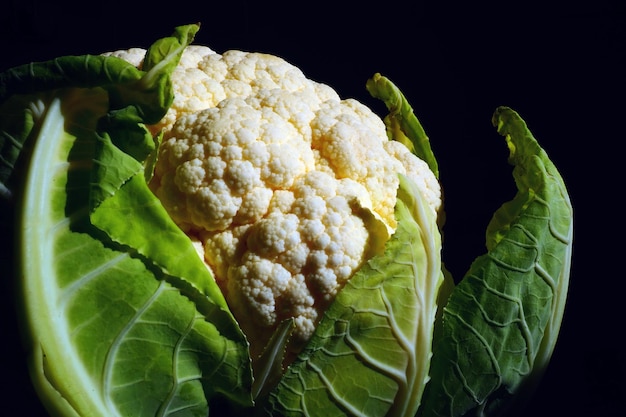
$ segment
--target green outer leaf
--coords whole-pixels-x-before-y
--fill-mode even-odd
[[[572,247],[573,211],[565,185],[557,169],[534,138],[519,115],[509,108],[501,107],[496,110],[493,120],[498,132],[505,136],[510,152],[510,162],[516,166],[512,172],[519,191],[514,198],[497,211],[487,229],[488,253],[478,258],[452,293],[443,313],[443,335],[435,346],[431,369],[431,380],[426,390],[419,416],[463,416],[474,410],[481,415],[503,415],[516,409],[514,399],[528,396],[547,365],[555,344],[566,298]]]
[[[137,134],[145,132],[142,121],[132,119],[142,111],[108,112],[111,88],[74,88],[70,86],[31,96],[38,101],[35,124],[24,133],[32,145],[32,155],[24,159],[26,175],[18,232],[21,238],[19,264],[24,337],[29,352],[32,379],[42,400],[54,416],[207,416],[210,402],[219,395],[244,407],[252,406],[250,360],[245,339],[204,263],[198,257],[191,242],[173,223],[147,188],[140,162],[113,146],[120,130],[135,124]],[[127,231],[119,231],[120,220],[98,222],[110,236],[90,224],[90,216],[118,216],[126,211],[132,213],[122,220],[132,222]],[[95,212],[90,204],[95,190],[102,190]],[[169,95],[171,91],[153,91],[153,97]],[[140,109],[144,104],[131,101],[128,108]],[[107,74],[104,79],[117,79],[116,74]],[[157,88],[168,90],[167,81]],[[165,240],[156,245],[153,239]],[[94,189],[93,179],[100,182]]]
[[[214,282],[194,251],[190,241],[180,242],[170,236],[165,244],[174,262],[166,258],[162,270],[147,260],[137,258],[131,248],[110,246],[89,223],[88,199],[94,146],[87,137],[76,138],[62,129],[65,121],[61,112],[61,101],[56,98],[49,107],[34,150],[25,189],[21,247],[23,298],[28,341],[27,345],[32,349],[31,370],[35,384],[48,409],[55,415],[106,416],[205,415],[209,412],[207,400],[218,393],[249,406],[251,377],[246,343],[232,317],[217,307],[215,301],[191,291],[179,280],[166,276],[164,271],[178,272],[180,264],[201,265],[193,279]],[[146,184],[132,179],[121,188],[137,195]],[[104,203],[116,202],[119,192]],[[170,231],[172,227],[160,219],[161,225]],[[167,243],[183,245],[172,249]]]
[[[34,62],[17,66],[0,73],[0,103],[14,95],[31,94],[64,88],[89,88],[97,86],[108,86],[112,88],[133,84],[142,78],[144,72],[120,58],[109,56],[91,55],[87,54],[79,56],[64,56],[41,62]]]
[[[325,313],[310,342],[270,395],[267,409],[276,416],[413,416],[417,409],[428,372],[438,289],[443,280],[440,259],[440,237],[434,214],[428,208],[415,184],[401,175],[396,214],[398,221],[397,230],[387,243],[384,254],[374,257],[352,277]]]
[[[173,36],[162,38],[153,43],[147,51],[142,66],[143,71],[148,72],[143,82],[146,87],[156,86],[168,81],[169,77],[163,77],[162,74],[170,74],[177,66],[184,50],[191,42],[200,28],[199,24],[176,27]],[[159,102],[164,108],[168,108],[171,104],[171,98],[167,97],[165,101]]]
[[[28,339],[27,344],[32,350],[31,372],[38,392],[50,411],[56,415],[78,415],[90,409],[106,411],[107,407],[102,400],[96,401],[89,396],[79,396],[74,403],[71,393],[91,384],[79,361],[63,359],[57,363],[52,358],[72,357],[73,346],[71,341],[59,335],[68,335],[67,322],[58,318],[59,289],[64,283],[57,284],[55,263],[53,254],[59,238],[57,234],[63,235],[68,229],[62,204],[55,204],[59,194],[63,194],[65,183],[63,176],[66,158],[58,152],[59,144],[74,140],[63,129],[64,120],[60,112],[60,100],[56,99],[49,105],[46,118],[42,127],[43,136],[37,142],[31,163],[36,169],[30,171],[26,180],[21,226],[21,252],[22,290]],[[58,187],[54,196],[44,194],[56,183]],[[66,389],[60,389],[55,386],[64,380]]]
[[[192,300],[168,282],[161,279],[162,275],[127,251],[108,248],[90,232],[87,205],[90,163],[88,157],[94,146],[65,133],[58,99],[50,106],[34,151],[27,180],[22,220],[21,262],[24,310],[28,329],[28,346],[32,349],[31,370],[36,387],[47,407],[55,415],[105,416],[208,415],[207,399],[219,391],[236,398],[238,390],[247,393],[250,389],[245,387],[247,351],[240,340],[226,338],[204,313],[206,301]],[[68,202],[67,198],[82,200],[83,204]]]
[[[107,91],[110,115],[105,120],[108,126],[101,129],[124,132],[123,139],[114,143],[141,162],[155,150],[154,140],[143,134],[144,129],[137,130],[137,124],[154,124],[162,118],[174,99],[169,75],[178,62],[184,49],[193,39],[199,29],[199,25],[184,25],[176,28],[172,36],[158,40],[148,49],[144,69],[140,70],[124,60],[116,57],[96,55],[64,56],[47,61],[30,63],[14,67],[0,73],[0,196],[11,197],[13,185],[10,180],[23,147],[31,132],[36,126],[32,119],[39,117],[40,107],[37,103],[44,94],[54,94],[56,89],[101,88]]]
[[[419,121],[415,115],[411,106],[403,94],[397,86],[387,78],[377,72],[372,78],[367,81],[366,87],[370,95],[383,101],[387,107],[390,113],[384,119],[389,133],[392,139],[399,141],[408,147],[413,153],[426,162],[433,173],[438,179],[439,173],[437,161],[431,148],[429,139]]]
[[[112,110],[126,108],[130,102],[137,107],[140,120],[135,121],[150,124],[158,122],[163,116],[173,99],[169,75],[178,62],[186,46],[190,44],[199,29],[199,25],[184,25],[176,28],[172,36],[160,39],[150,46],[146,54],[144,67],[141,71],[125,60],[112,56],[93,55],[63,56],[48,61],[23,64],[0,73],[0,103],[14,95],[29,94],[64,88],[90,88],[98,86],[104,88],[109,92]]]
[[[505,107],[499,107],[494,114],[492,121],[498,132],[505,137],[510,151],[510,162],[516,166],[513,173],[516,182],[520,183],[519,188],[526,186],[530,189],[543,189],[545,178],[534,175],[529,175],[523,167],[526,166],[525,159],[534,154],[540,158],[545,167],[544,173],[549,177],[549,184],[545,185],[547,194],[551,197],[550,201],[556,208],[551,211],[551,223],[554,227],[553,231],[558,240],[562,240],[566,244],[565,251],[560,259],[561,267],[554,293],[551,315],[535,359],[533,373],[524,382],[524,392],[517,395],[522,399],[531,395],[534,388],[542,376],[549,363],[557,341],[565,308],[569,284],[573,243],[573,208],[564,182],[558,170],[538,143],[533,137],[522,118],[514,111]],[[497,211],[487,228],[487,247],[497,242],[509,223],[507,215],[512,210],[505,204],[501,209]]]
[[[25,64],[0,73],[0,181],[7,190],[12,190],[19,179],[12,178],[18,164],[19,157],[29,137],[36,135],[39,127],[36,121],[41,119],[45,104],[50,99],[45,96],[54,96],[58,90],[77,88],[111,88],[115,85],[127,85],[132,84],[141,78],[143,73],[125,61],[118,58],[88,55],[82,56],[66,56],[43,62]],[[64,109],[72,108],[68,104],[64,104]],[[80,104],[85,105],[88,101],[84,100]],[[107,109],[110,104],[107,98]]]

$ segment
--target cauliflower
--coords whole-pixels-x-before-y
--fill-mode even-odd
[[[248,339],[253,357],[261,352],[275,328],[285,319],[294,318],[294,345],[301,345],[310,338],[322,313],[353,273],[378,251],[396,226],[394,210],[400,172],[416,182],[435,213],[440,207],[441,195],[438,181],[425,162],[417,158],[403,144],[388,139],[384,122],[366,106],[353,99],[341,99],[331,87],[306,78],[298,68],[278,57],[265,54],[234,51],[217,54],[206,46],[188,46],[172,76],[175,95],[174,103],[160,123],[150,129],[165,132],[150,186],[174,220],[197,244]],[[111,53],[140,67],[142,50],[133,49]]]

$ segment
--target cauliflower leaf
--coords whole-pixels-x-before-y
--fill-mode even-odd
[[[32,382],[50,414],[61,416],[131,416],[207,415],[218,397],[227,397],[232,403],[250,405],[251,368],[246,341],[209,272],[195,252],[192,242],[176,227],[147,187],[142,164],[156,146],[144,123],[161,119],[173,97],[169,77],[185,46],[192,40],[197,26],[178,27],[174,36],[158,41],[148,52],[150,63],[142,71],[115,57],[76,56],[20,67],[0,76],[2,183],[9,197],[18,198],[20,218],[17,226],[20,280],[19,289],[25,346],[28,351]]]
[[[568,193],[560,173],[533,136],[520,116],[510,108],[500,106],[493,115],[493,122],[499,133],[504,136],[510,151],[510,161],[514,166],[513,174],[518,190],[514,199],[502,206],[494,215],[487,229],[487,253],[476,259],[465,276],[452,292],[443,312],[443,325],[440,337],[435,345],[431,368],[432,379],[425,390],[424,405],[419,415],[424,417],[478,415],[491,416],[508,415],[530,395],[549,362],[559,331],[567,294],[572,249],[573,213]]]
[[[383,101],[388,109],[389,113],[384,120],[389,136],[394,140],[398,141],[406,146],[416,155],[427,163],[429,168],[435,175],[438,179],[439,175],[438,163],[432,151],[430,141],[427,135],[418,119],[415,115],[412,107],[400,89],[390,80],[378,72],[366,82],[366,87],[370,95]]]

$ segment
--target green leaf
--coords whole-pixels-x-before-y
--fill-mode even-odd
[[[314,335],[305,349],[287,371],[277,387],[270,395],[267,407],[270,413],[283,416],[413,416],[416,412],[428,373],[438,290],[443,280],[440,259],[440,237],[434,214],[428,208],[415,184],[401,175],[396,212],[399,226],[387,243],[384,254],[374,257],[352,277],[325,313]]]
[[[161,270],[163,274],[177,280],[178,286],[189,285],[189,291],[207,297],[207,301],[215,304],[211,310],[218,309],[212,315],[216,322],[234,322],[231,316],[219,320],[219,310],[223,310],[223,314],[229,314],[226,303],[220,290],[208,269],[195,250],[188,237],[173,222],[157,198],[149,189],[141,171],[121,186],[112,197],[108,198],[93,211],[90,216],[91,223],[106,234],[112,241],[124,247],[132,248],[137,255],[142,257]],[[240,334],[241,342],[245,343],[243,339]]]
[[[93,158],[94,165],[91,174],[90,205],[90,211],[95,209],[105,200],[115,195],[122,186],[124,184],[137,174],[143,171],[143,165],[138,161],[114,145],[111,140],[108,134],[95,138],[95,150]]]
[[[487,229],[488,253],[476,259],[463,279],[453,291],[444,309],[442,336],[435,346],[431,369],[432,380],[427,387],[419,415],[424,417],[439,416],[455,417],[472,414],[489,416],[506,415],[520,409],[520,405],[531,392],[545,370],[555,345],[566,301],[572,247],[573,215],[571,203],[562,177],[517,113],[505,106],[495,111],[493,121],[499,133],[504,136],[510,151],[510,161],[514,166],[513,175],[518,188],[517,196],[497,211]]]
[[[146,159],[155,149],[154,140],[147,134],[141,124],[154,124],[162,118],[173,100],[173,92],[169,75],[178,63],[184,49],[193,39],[199,29],[199,25],[185,25],[177,28],[172,36],[157,40],[147,51],[143,69],[139,70],[125,60],[112,56],[91,55],[65,56],[42,62],[34,62],[14,67],[0,73],[0,188],[8,195],[13,187],[9,180],[15,168],[20,152],[35,126],[33,119],[39,118],[45,106],[40,101],[46,94],[51,95],[62,89],[104,89],[106,93],[108,115],[97,122],[108,126],[100,126],[100,130],[117,131],[115,145],[139,161]],[[88,101],[82,100],[79,105],[92,105]],[[64,103],[64,108],[71,107],[68,103]]]
[[[109,247],[89,225],[87,203],[90,162],[81,158],[88,153],[76,148],[86,145],[63,131],[59,100],[50,106],[42,131],[47,134],[37,141],[26,186],[22,223],[22,244],[23,298],[33,379],[43,400],[54,415],[109,416],[201,415],[208,414],[207,397],[224,392],[241,402],[247,389],[240,386],[245,379],[248,357],[240,339],[229,339],[223,335],[233,330],[211,323],[211,316],[205,316],[210,299],[190,299],[187,293],[169,282],[161,271],[134,256],[132,251]],[[83,205],[72,202],[72,211],[67,212],[67,199],[82,197]]]
[[[14,95],[34,94],[62,88],[89,88],[99,86],[112,89],[122,89],[137,82],[143,77],[144,73],[122,59],[115,57],[86,54],[78,56],[61,56],[48,61],[30,63],[17,66],[0,73],[0,101],[3,101]]]
[[[47,61],[29,63],[15,67],[0,73],[0,103],[14,95],[38,93],[59,88],[89,88],[98,86],[106,89],[110,96],[111,110],[126,109],[131,102],[135,112],[134,121],[153,125],[161,119],[173,100],[169,75],[177,64],[186,46],[191,42],[199,29],[199,25],[184,25],[176,28],[172,36],[157,40],[147,51],[143,69],[139,70],[125,60],[112,56],[91,55],[71,56],[63,56]]]
[[[417,156],[426,162],[433,173],[438,178],[439,174],[437,161],[431,149],[429,139],[419,121],[415,115],[411,106],[403,94],[397,86],[387,78],[377,72],[372,78],[367,81],[366,88],[372,97],[377,98],[383,101],[389,110],[389,114],[384,119],[388,133],[393,140],[397,140],[405,145]]]
[[[129,84],[116,84],[110,90],[112,106],[116,110],[118,102],[125,105],[118,106],[123,109],[120,115],[115,115],[118,120],[125,119],[135,123],[155,124],[162,119],[173,100],[173,91],[169,75],[175,69],[186,46],[192,42],[196,33],[199,29],[199,25],[178,26],[172,36],[160,39],[155,42],[148,48],[142,67],[141,78]],[[131,108],[127,107],[125,103],[136,103]]]
[[[178,64],[184,50],[193,40],[201,25],[199,24],[176,27],[172,36],[159,39],[152,44],[147,51],[143,62],[142,69],[148,73],[142,82],[147,89],[156,86],[165,90],[163,83],[169,83],[169,77],[163,77],[163,74],[168,74],[172,72]],[[161,105],[166,108],[172,104],[168,96],[166,101],[160,101]]]
[[[24,132],[18,143],[29,146],[29,152],[20,151],[17,160],[24,166],[25,179],[13,167],[10,175],[21,180],[22,199],[18,211],[20,297],[25,345],[29,352],[31,376],[38,393],[52,416],[206,416],[213,410],[212,402],[221,397],[242,407],[250,407],[252,376],[247,343],[209,271],[195,251],[192,242],[175,226],[146,185],[143,166],[135,155],[129,155],[115,145],[124,141],[126,128],[135,126],[135,133],[146,132],[140,109],[159,107],[140,99],[164,97],[172,92],[161,91],[128,95],[129,102],[116,101],[117,108],[112,108],[111,94],[118,86],[72,86],[71,79],[63,87],[7,99],[12,116],[23,114],[31,108],[32,123],[1,124],[1,131]],[[94,80],[100,75],[76,74],[78,85],[85,79]],[[121,80],[124,76],[110,72],[102,80]],[[75,62],[89,62],[79,56]],[[168,89],[166,81],[158,89]]]

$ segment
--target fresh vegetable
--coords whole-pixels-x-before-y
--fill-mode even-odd
[[[393,214],[400,173],[416,183],[434,214],[440,206],[440,190],[436,177],[426,164],[399,142],[388,140],[383,122],[369,109],[353,99],[341,100],[330,87],[308,80],[300,70],[280,58],[265,54],[230,51],[220,56],[207,48],[195,47],[184,52],[182,62],[172,75],[176,94],[170,113],[158,127],[164,130],[151,187],[175,222],[188,234],[198,240],[205,258],[250,343],[253,359],[262,352],[273,332],[282,321],[293,318],[294,326],[291,339],[294,351],[311,337],[321,314],[354,272],[379,250],[397,225]],[[199,110],[196,95],[200,85],[204,100]]]
[[[368,92],[385,103],[390,113],[382,119],[356,100],[340,98],[329,86],[308,80],[300,70],[279,57],[231,50],[222,54],[192,43],[199,25],[187,25],[148,48],[69,57],[13,68],[0,74],[0,183],[3,196],[18,205],[19,276],[22,322],[34,385],[50,413],[59,416],[192,416],[249,414],[283,416],[432,416],[497,415],[530,393],[547,365],[556,342],[567,294],[572,242],[572,209],[562,177],[516,112],[503,106],[495,111],[494,124],[508,145],[518,195],[496,212],[487,230],[487,253],[477,259],[456,287],[441,258],[442,207],[438,165],[427,137],[405,96],[389,79],[377,73],[366,84]]]

